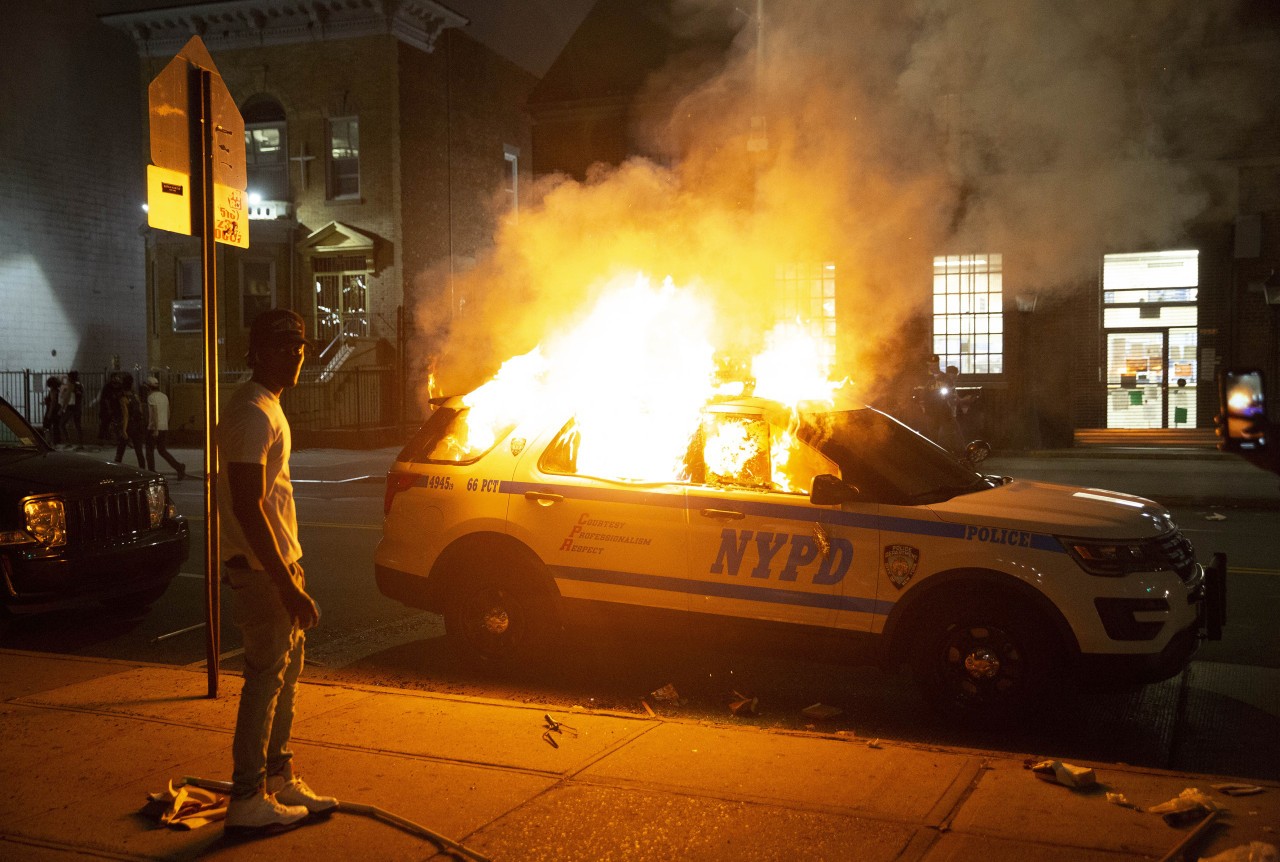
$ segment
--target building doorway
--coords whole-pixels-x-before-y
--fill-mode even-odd
[[[1116,429],[1196,428],[1198,289],[1198,250],[1179,250],[1146,253],[1105,255],[1103,269],[1103,324],[1107,353],[1107,428]]]

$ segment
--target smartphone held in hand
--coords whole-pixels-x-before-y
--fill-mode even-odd
[[[1268,443],[1263,428],[1265,413],[1262,372],[1256,369],[1228,369],[1221,374],[1219,382],[1221,414],[1225,422],[1224,449],[1231,451],[1249,452],[1262,450]]]

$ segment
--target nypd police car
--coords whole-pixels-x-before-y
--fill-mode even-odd
[[[706,407],[679,470],[666,481],[641,482],[580,468],[588,431],[571,418],[506,426],[478,446],[462,445],[469,407],[455,397],[441,405],[399,455],[388,475],[383,536],[375,555],[376,580],[382,593],[411,606],[442,613],[451,646],[480,665],[503,666],[536,657],[562,627],[643,610],[710,633],[725,625],[750,628],[761,642],[797,634],[865,647],[886,667],[910,665],[925,696],[944,711],[971,719],[1007,714],[1031,703],[1069,666],[1111,680],[1154,681],[1174,675],[1186,665],[1202,637],[1218,638],[1225,619],[1225,556],[1202,567],[1166,509],[1151,501],[1115,492],[986,476],[884,413],[865,406],[824,404],[795,410],[752,397],[724,400]],[[715,448],[726,428],[751,450],[727,460]]]

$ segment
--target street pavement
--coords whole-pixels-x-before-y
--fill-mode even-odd
[[[1224,810],[1189,848],[1189,860],[1260,842],[1280,844],[1280,783],[1113,764],[1071,761],[1095,769],[1097,787],[1076,790],[1040,779],[1025,767],[1055,752],[995,752],[863,738],[850,733],[774,730],[732,722],[698,722],[658,712],[652,716],[575,708],[552,716],[574,730],[544,737],[547,706],[341,683],[303,682],[294,737],[299,771],[313,787],[348,804],[331,817],[257,842],[229,840],[218,822],[189,832],[160,827],[138,813],[149,795],[187,776],[226,781],[239,679],[224,673],[214,700],[204,670],[0,649],[0,860],[205,858],[424,859],[437,855],[438,844],[404,827],[354,812],[359,805],[374,805],[495,860],[960,860],[1159,860],[1190,836],[1196,824],[1171,825],[1147,809],[1195,787]],[[1075,452],[1006,454],[983,465],[987,472],[1093,485],[1105,474],[1107,486],[1167,502],[1280,508],[1276,478],[1218,453]],[[292,463],[295,481],[380,482],[397,450],[298,450]],[[1257,787],[1254,795],[1229,796],[1214,786],[1237,783]],[[176,453],[195,473],[198,451]]]
[[[1085,791],[1041,780],[1018,755],[870,740],[847,734],[770,731],[737,725],[574,709],[551,716],[572,729],[545,737],[545,706],[351,685],[302,683],[294,736],[297,768],[313,788],[338,797],[349,808],[282,834],[251,841],[230,840],[217,822],[189,831],[164,828],[139,813],[148,796],[187,776],[226,781],[239,680],[224,674],[219,698],[210,700],[204,671],[0,649],[0,859],[47,860],[67,858],[182,859],[424,859],[436,856],[437,843],[402,826],[355,813],[356,806],[374,806],[495,860],[928,860],[1158,860],[1190,835],[1196,824],[1173,825],[1146,810],[1196,787],[1223,811],[1194,844],[1191,860],[1257,842],[1280,841],[1280,784],[1249,781],[1256,794],[1236,797],[1214,788],[1233,779],[1100,763],[1072,763],[1094,769],[1098,785]],[[1116,803],[1107,794],[1121,794],[1133,808]]]

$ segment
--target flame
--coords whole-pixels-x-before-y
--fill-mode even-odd
[[[792,480],[792,474],[811,475],[812,464],[797,465],[802,448],[793,434],[798,417],[793,413],[790,429],[772,441],[767,421],[732,415],[704,416],[707,406],[734,389],[743,392],[743,382],[718,380],[713,333],[715,312],[693,289],[676,287],[669,277],[658,287],[642,274],[630,280],[616,279],[605,286],[593,306],[575,324],[525,354],[508,359],[493,378],[461,399],[469,411],[447,444],[448,456],[461,460],[481,454],[522,421],[540,429],[574,418],[576,470],[582,474],[632,481],[670,481],[685,475],[693,432],[699,429],[707,482],[806,491]],[[748,363],[729,364],[752,369],[756,394],[793,407],[803,400],[832,400],[836,387],[828,378],[830,363],[818,341],[800,323],[780,325],[766,336],[766,349]]]

